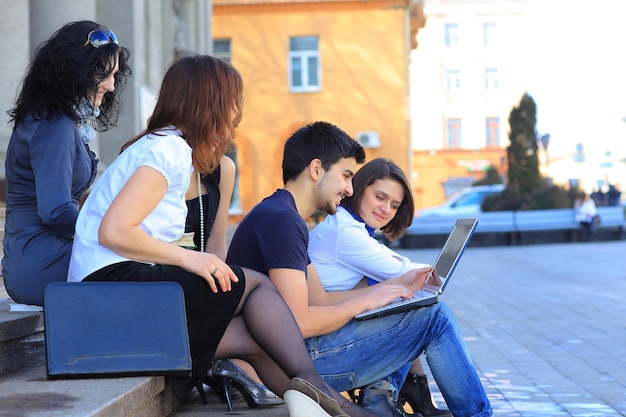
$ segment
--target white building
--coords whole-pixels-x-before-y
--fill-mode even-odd
[[[548,155],[540,154],[544,176],[553,178],[555,183],[566,186],[574,180],[589,192],[605,181],[625,187],[626,182],[626,108],[623,103],[626,92],[626,64],[620,52],[626,45],[626,26],[620,23],[626,11],[626,3],[612,0],[599,0],[591,3],[580,0],[425,0],[426,25],[418,33],[418,47],[411,55],[411,115],[414,150],[433,150],[480,149],[509,145],[509,113],[526,91],[537,103],[538,135],[551,134]],[[574,159],[578,143],[582,145],[585,155],[584,163]]]
[[[411,53],[411,84],[412,88],[411,111],[414,149],[423,150],[458,149],[477,149],[496,147],[508,146],[508,116],[511,108],[517,104],[524,92],[523,67],[518,61],[523,47],[523,0],[486,0],[482,1],[462,0],[426,0],[425,5],[426,24],[418,33],[418,48]]]

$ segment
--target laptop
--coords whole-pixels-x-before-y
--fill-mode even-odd
[[[433,274],[432,269],[428,276],[422,289],[415,292],[414,297],[409,299],[398,299],[384,306],[365,311],[355,316],[355,320],[366,320],[398,313],[421,307],[432,305],[438,302],[438,296],[442,294],[450,279],[465,249],[469,242],[478,223],[478,219],[458,219],[455,224],[436,260],[433,267],[439,273],[439,281]]]

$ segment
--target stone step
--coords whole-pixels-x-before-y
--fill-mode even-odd
[[[180,404],[175,395],[163,377],[139,377],[76,379],[51,380],[47,378],[45,361],[18,370],[11,373],[0,376],[0,402],[3,416],[38,417],[68,416],[75,417],[166,417]]]
[[[43,319],[43,313],[29,312],[23,313],[9,312],[9,299],[0,299],[0,375],[8,373],[33,364],[45,361],[45,349]]]

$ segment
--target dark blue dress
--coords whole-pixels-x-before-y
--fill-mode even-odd
[[[35,120],[29,117],[14,130],[8,146],[5,165],[7,186],[5,235],[3,241],[4,256],[2,262],[4,284],[10,297],[18,303],[42,305],[45,286],[50,282],[66,280],[76,220],[80,203],[89,187],[95,179],[97,162],[95,155],[81,139],[75,123],[68,115],[46,120]]]

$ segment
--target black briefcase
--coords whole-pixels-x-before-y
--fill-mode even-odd
[[[191,362],[183,291],[179,284],[172,282],[61,282],[48,284],[44,296],[44,314],[48,377],[53,378],[108,376],[136,376],[140,375],[191,376]]]

